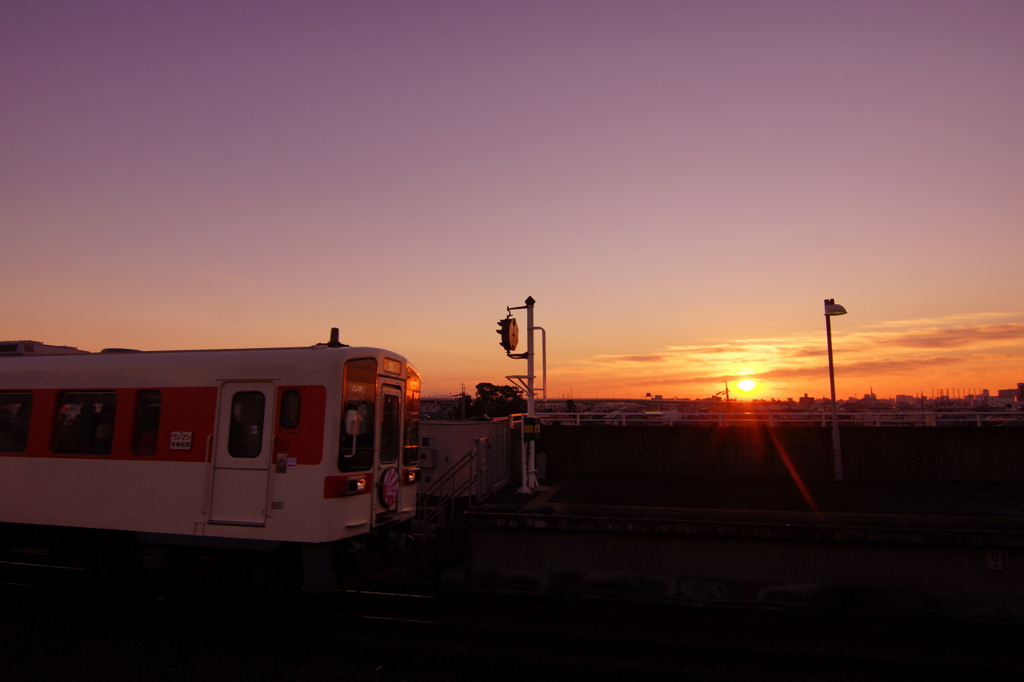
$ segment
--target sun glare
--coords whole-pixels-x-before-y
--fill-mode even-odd
[[[756,382],[750,379],[745,379],[738,382],[737,386],[741,391],[748,392],[753,390],[757,386]]]

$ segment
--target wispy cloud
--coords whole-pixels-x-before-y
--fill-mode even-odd
[[[764,388],[789,395],[820,390],[828,376],[823,339],[816,336],[743,339],[718,344],[665,347],[646,353],[593,356],[556,369],[560,379],[577,387],[590,383],[623,391],[653,391],[705,395],[721,390],[723,382],[734,382],[749,373]],[[1024,339],[1024,323],[951,324],[944,325],[910,330],[860,329],[835,336],[838,372],[842,383],[868,386],[891,386],[894,392],[913,391],[929,384],[963,380],[974,386],[1002,382],[1008,385],[1020,379],[1007,374],[1024,364],[1024,346],[1013,348]],[[1001,314],[975,315],[981,322]]]
[[[1007,341],[1024,341],[1024,324],[1008,323],[1009,324],[987,325],[970,327],[965,326],[908,333],[890,338],[888,342],[914,348],[947,348],[997,344]]]
[[[669,356],[659,353],[635,355],[607,355],[597,356],[591,361],[602,363],[658,363],[667,361]]]
[[[962,364],[970,361],[970,356],[939,356],[924,358],[908,358],[884,360],[870,360],[845,362],[841,365],[843,375],[850,376],[901,375],[917,373],[924,369],[931,369],[956,364]],[[825,375],[828,370],[827,364],[814,367],[800,367],[771,370],[758,374],[761,379],[770,379],[817,378]]]
[[[823,348],[802,348],[791,353],[791,357],[801,358],[804,357],[823,357],[827,355],[827,349]]]
[[[916,328],[940,326],[954,324],[960,324],[974,321],[1004,318],[1019,318],[1024,317],[1024,312],[980,312],[976,313],[950,315],[937,318],[924,318],[886,321],[872,324],[861,325],[865,328],[890,328],[909,327]]]

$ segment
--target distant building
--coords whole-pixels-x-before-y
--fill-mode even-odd
[[[1018,383],[1016,389],[1004,389],[998,390],[998,398],[1004,398],[1015,399],[1019,401],[1024,401],[1024,383]]]
[[[989,399],[988,405],[992,408],[1003,411],[1011,411],[1015,409],[1015,406],[1020,404],[1015,401],[1014,397],[1005,397],[1000,395],[991,397]],[[998,393],[1002,394],[1003,390]]]

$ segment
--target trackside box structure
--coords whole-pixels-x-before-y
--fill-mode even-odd
[[[240,547],[289,542],[323,545],[409,520],[415,509],[420,376],[403,356],[379,348],[343,347],[332,339],[332,343],[300,348],[150,352],[115,350],[93,353],[0,356],[0,523],[135,531],[148,542],[216,544],[218,540]]]

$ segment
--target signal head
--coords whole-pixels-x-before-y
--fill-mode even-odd
[[[501,337],[500,345],[508,352],[514,351],[518,344],[518,326],[517,321],[513,318],[509,317],[498,321],[499,327],[496,331]]]

